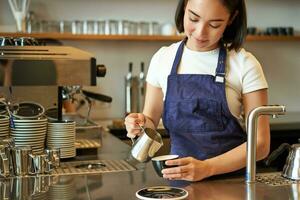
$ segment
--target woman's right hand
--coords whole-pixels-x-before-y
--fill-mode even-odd
[[[133,138],[137,135],[140,135],[141,133],[141,126],[144,126],[145,124],[145,115],[141,113],[132,113],[128,115],[127,115],[125,119],[125,123],[124,123],[126,127],[127,133],[127,137],[132,138]]]

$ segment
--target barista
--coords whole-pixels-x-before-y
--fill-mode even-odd
[[[211,176],[236,171],[246,166],[246,136],[244,126],[245,120],[252,109],[267,104],[267,90],[268,86],[260,64],[254,56],[242,48],[246,33],[246,10],[244,0],[180,0],[176,12],[176,25],[179,32],[184,32],[185,40],[161,48],[152,58],[147,76],[147,83],[146,98],[143,113],[131,113],[124,119],[129,138],[140,134],[140,125],[156,129],[161,116],[166,130],[170,133],[171,154],[178,154],[181,158],[167,161],[166,164],[174,167],[162,170],[163,177],[172,180],[176,179],[192,181],[198,181]],[[257,160],[265,158],[269,154],[270,140],[270,134],[268,117],[262,116],[258,119]]]

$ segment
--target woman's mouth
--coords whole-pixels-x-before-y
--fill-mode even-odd
[[[204,43],[209,41],[206,39],[199,39],[195,38],[195,40],[199,43]]]

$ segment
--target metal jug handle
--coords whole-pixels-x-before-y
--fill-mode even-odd
[[[137,139],[133,138],[130,138],[132,143],[132,145],[133,147]],[[144,131],[145,127],[140,125],[141,124],[138,124],[141,130],[141,132],[146,132]]]
[[[277,159],[277,157],[279,157],[283,152],[287,150],[290,151],[291,149],[291,145],[287,143],[282,143],[279,147],[272,152],[264,161],[264,163],[266,166],[270,166],[273,161]]]
[[[36,164],[35,161],[36,155],[32,154],[29,154],[29,158],[28,156],[29,162],[28,162],[29,164],[28,169],[29,167],[29,171],[31,174],[35,174],[37,170]]]
[[[47,173],[51,173],[53,171],[54,167],[54,166],[53,162],[46,158],[45,159],[46,166],[45,169],[46,174]]]
[[[135,140],[134,138],[131,138],[132,146],[134,146]]]

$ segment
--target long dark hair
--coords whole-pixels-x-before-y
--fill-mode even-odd
[[[227,26],[223,34],[222,41],[226,47],[230,50],[234,49],[234,50],[238,51],[242,46],[246,37],[247,31],[247,17],[246,8],[244,0],[220,0],[223,5],[227,8],[229,12],[231,17],[235,17],[234,16],[236,12],[237,14],[231,24]],[[187,4],[188,0],[179,0],[175,16],[175,22],[177,29],[180,33],[184,32],[184,27],[183,22],[186,4]]]

